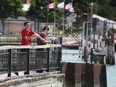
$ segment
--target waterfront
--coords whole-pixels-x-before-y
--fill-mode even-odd
[[[53,78],[51,77],[47,79],[41,79],[41,80],[39,79],[35,81],[32,80],[33,77],[29,77],[25,78],[30,80],[28,81],[23,81],[20,85],[19,83],[21,82],[18,82],[18,84],[11,85],[9,86],[5,86],[7,87],[76,87],[71,85],[73,84],[69,85],[68,83],[68,86],[64,83],[64,79],[62,78],[58,79],[60,78]],[[60,61],[64,62],[77,63],[85,63],[82,59],[80,55],[78,55],[79,51],[80,50],[72,49],[63,49],[62,52],[62,60]],[[115,75],[116,71],[116,65],[114,66],[112,66],[106,65],[107,73],[106,72],[107,76],[107,87],[116,87],[116,73]],[[31,70],[30,74],[31,76],[34,75],[41,76],[41,74],[37,74],[37,73],[33,71],[33,73]],[[23,72],[18,73],[21,75],[19,76],[24,76],[23,73]],[[0,76],[0,78],[2,78],[6,77],[6,75],[4,76]],[[20,77],[16,77],[19,79],[20,79]],[[11,78],[14,78],[14,74],[13,77]],[[116,53],[115,54],[116,56]]]
[[[77,55],[79,52],[79,50],[67,49],[62,51],[63,55],[62,58],[62,62],[66,62],[79,63],[84,63],[80,55],[80,58],[79,55]],[[107,79],[107,87],[116,87],[116,65],[112,66],[108,65],[106,65],[106,69]],[[116,57],[116,52],[115,55]],[[116,63],[116,60],[115,61]]]

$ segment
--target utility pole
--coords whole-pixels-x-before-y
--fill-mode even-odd
[[[54,33],[53,33],[55,36],[56,26],[56,16],[55,7],[54,10]],[[54,0],[54,4],[56,1],[57,0]]]

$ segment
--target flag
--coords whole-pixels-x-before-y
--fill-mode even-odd
[[[68,3],[70,4],[66,4],[65,9],[69,10],[70,9],[72,8],[72,3]]]
[[[74,12],[74,8],[73,7],[69,9],[69,12]]]
[[[74,12],[74,7],[73,9],[72,3],[68,3],[70,4],[66,4],[65,9],[69,11],[70,12]]]
[[[62,2],[58,4],[57,7],[58,8],[64,8],[64,2]]]
[[[52,3],[48,5],[48,9],[54,9],[56,6],[55,2],[53,3]]]

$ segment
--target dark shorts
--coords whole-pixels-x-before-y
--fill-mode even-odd
[[[39,58],[46,58],[47,53],[46,55],[46,49],[37,49],[36,52],[36,57]]]

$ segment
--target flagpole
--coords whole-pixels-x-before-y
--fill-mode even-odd
[[[55,11],[55,7],[54,10],[54,33],[53,34],[55,35],[56,26],[55,28],[56,24],[56,18]],[[55,0],[54,0],[54,4],[55,2]]]
[[[65,13],[64,15],[65,11],[65,0],[64,0],[64,4],[63,13],[63,32],[64,34],[64,29],[65,25],[64,20],[65,22]]]
[[[48,20],[49,12],[49,8],[47,6],[47,26],[48,24]]]
[[[72,8],[73,6],[73,0],[71,0],[72,2]]]

